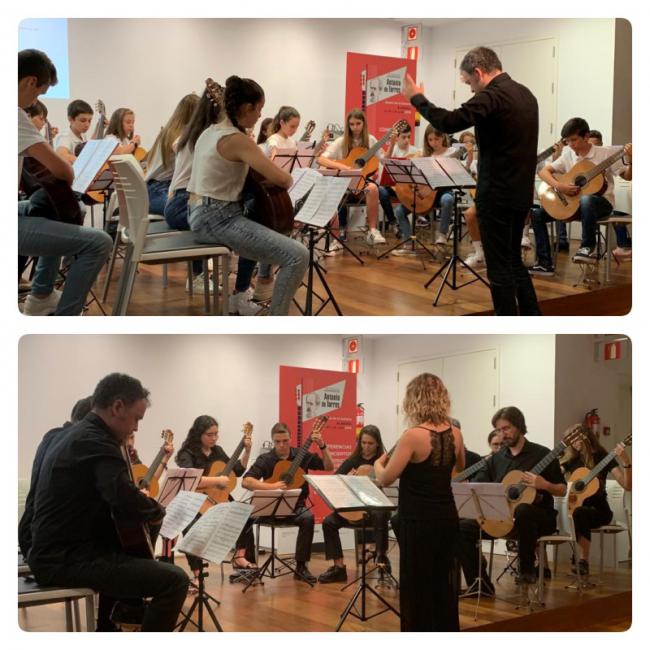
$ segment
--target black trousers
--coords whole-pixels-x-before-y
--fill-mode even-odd
[[[521,504],[516,508],[514,516],[515,526],[509,538],[516,539],[518,543],[520,566],[520,572],[529,574],[534,572],[535,556],[537,540],[540,536],[552,534],[556,529],[556,522],[557,512],[534,504]],[[479,526],[476,520],[470,519],[460,519],[459,543],[457,549],[457,556],[462,568],[467,585],[470,586],[479,575],[477,544],[479,537]],[[486,571],[486,564],[484,560],[480,568],[483,580],[490,584]],[[494,539],[490,536],[483,533],[483,539]]]
[[[274,522],[280,524],[292,525],[298,527],[298,532],[295,553],[295,557],[297,564],[306,563],[310,560],[314,529],[314,516],[310,510],[299,505],[296,510],[296,515],[286,518],[282,517],[277,519],[266,517],[259,518],[259,523],[263,525]]]
[[[325,555],[327,560],[343,558],[343,552],[340,539],[339,530],[344,527],[353,528],[362,528],[363,520],[352,522],[334,512],[324,519],[322,523],[323,533],[325,545]],[[389,513],[385,512],[376,512],[372,514],[371,521],[365,525],[373,527],[374,539],[378,557],[383,559],[386,555],[388,546],[388,521]]]
[[[92,558],[63,564],[51,565],[30,562],[30,566],[39,584],[73,588],[84,587],[96,590],[104,597],[122,600],[132,598],[152,598],[142,622],[142,631],[172,631],[174,627],[185,598],[189,584],[189,578],[182,568],[168,563],[132,557],[119,552],[109,552]]]
[[[528,271],[523,264],[521,257],[521,241],[525,219],[529,210],[518,210],[502,206],[494,206],[483,203],[477,203],[477,216],[485,257],[495,315],[541,315],[534,287]]]
[[[608,507],[604,507],[583,506],[576,508],[573,514],[573,518],[576,532],[576,537],[591,540],[591,530],[610,523],[613,517],[613,513],[607,504],[604,504]]]

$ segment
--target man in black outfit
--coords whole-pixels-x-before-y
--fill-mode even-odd
[[[51,446],[45,454],[35,488],[32,543],[27,560],[39,584],[63,587],[87,587],[113,598],[151,598],[142,620],[142,631],[172,631],[187,592],[190,579],[180,567],[128,555],[122,551],[111,515],[146,524],[158,525],[165,513],[164,508],[141,492],[130,480],[127,465],[120,448],[130,434],[136,430],[149,404],[147,391],[138,380],[115,372],[99,382],[92,397],[93,409],[83,420],[67,429],[61,439]]]
[[[536,99],[526,87],[514,81],[505,73],[495,52],[485,47],[477,47],[467,53],[460,64],[460,77],[476,95],[453,112],[436,106],[425,98],[423,85],[417,86],[408,73],[405,78],[403,93],[428,122],[445,133],[454,133],[474,126],[480,155],[476,198],[475,200],[495,315],[540,315],[535,291],[527,269],[522,264],[520,247],[524,224],[533,200],[538,138],[538,108]]]
[[[538,537],[553,533],[556,529],[556,513],[552,496],[560,497],[566,495],[566,482],[557,459],[553,460],[539,476],[529,472],[550,450],[543,446],[528,441],[525,437],[527,430],[524,415],[518,408],[510,406],[498,410],[492,418],[492,425],[502,436],[502,449],[488,458],[486,466],[472,478],[472,482],[500,482],[512,470],[525,471],[523,483],[537,489],[537,496],[533,504],[520,504],[515,510],[512,537],[518,541],[520,580],[525,583],[534,584],[537,579],[535,572],[535,550]],[[458,548],[458,555],[467,585],[471,587],[478,575],[477,545],[479,537],[479,525],[474,519],[460,519],[460,542]],[[485,593],[494,593],[494,587],[485,571],[485,561],[481,569]],[[483,538],[492,539],[485,532]]]
[[[242,488],[249,490],[267,490],[288,489],[284,481],[272,482],[267,481],[273,474],[276,463],[280,460],[294,460],[299,449],[291,447],[289,427],[284,423],[278,422],[273,426],[271,433],[274,449],[258,457],[253,465],[245,474],[242,481]],[[281,519],[283,523],[289,523],[299,528],[296,544],[296,572],[293,578],[314,584],[318,579],[309,571],[307,564],[311,556],[311,548],[314,530],[314,517],[310,510],[304,506],[309,493],[309,484],[305,482],[295,510],[296,516]],[[306,473],[309,469],[331,471],[335,468],[327,446],[319,432],[312,432],[311,437],[322,453],[322,458],[315,454],[308,453],[303,460],[301,467]]]

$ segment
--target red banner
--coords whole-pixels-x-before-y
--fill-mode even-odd
[[[279,389],[279,419],[287,424],[291,431],[292,446],[298,447],[302,445],[311,431],[312,421],[316,416],[327,415],[328,420],[322,435],[333,460],[336,469],[352,452],[356,443],[355,429],[356,417],[356,375],[351,373],[293,367],[280,366]],[[329,509],[312,489],[310,493],[314,506],[314,516],[318,524],[329,513]],[[312,472],[316,474],[329,472]]]
[[[347,57],[345,114],[354,108],[361,108],[367,116],[369,132],[379,140],[399,120],[404,119],[412,126],[411,143],[414,143],[415,110],[401,92],[404,75],[406,71],[416,80],[417,61],[413,60],[348,52]]]

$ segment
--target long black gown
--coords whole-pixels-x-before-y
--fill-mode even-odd
[[[451,472],[455,462],[454,454],[439,453],[450,446],[442,444],[445,436],[452,436],[451,429],[440,432],[424,427],[419,427],[431,432],[432,452],[427,459],[419,463],[408,463],[400,478],[400,493],[398,510],[399,522],[398,540],[400,549],[400,602],[402,631],[459,631],[457,584],[454,571],[455,551],[458,535],[458,517],[451,490]],[[440,460],[437,465],[433,463],[436,457]]]

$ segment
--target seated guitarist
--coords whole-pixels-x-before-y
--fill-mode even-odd
[[[347,573],[343,558],[343,553],[339,533],[340,528],[361,526],[363,520],[351,521],[332,511],[322,522],[326,559],[334,561],[332,565],[318,577],[320,583],[347,582]],[[385,451],[379,429],[374,425],[367,425],[362,428],[355,448],[351,456],[344,461],[335,472],[339,474],[356,474],[358,469],[364,465],[366,470],[372,468],[375,462]],[[384,565],[390,570],[390,564],[386,555],[388,544],[388,512],[377,512],[373,517],[375,541],[377,552],[376,563]]]
[[[151,598],[142,620],[142,631],[172,631],[188,590],[188,577],[180,567],[128,554],[123,550],[118,538],[112,514],[119,519],[157,526],[165,514],[164,507],[145,495],[131,481],[121,447],[131,433],[137,430],[149,404],[149,393],[136,378],[114,372],[103,378],[96,387],[92,397],[93,409],[81,421],[70,426],[59,440],[45,454],[35,489],[32,541],[28,562],[39,585],[62,587],[87,587],[119,599]]]
[[[152,478],[158,480],[162,474],[168,467],[168,463],[174,451],[173,443],[165,443],[164,447],[165,449],[165,455],[153,474]],[[126,443],[126,447],[129,458],[132,465],[139,465],[143,464],[139,457],[137,450],[135,447],[135,432],[128,436]]]
[[[610,523],[614,516],[607,500],[606,484],[607,476],[609,472],[624,490],[632,490],[632,466],[631,461],[625,450],[625,444],[616,445],[615,451],[622,464],[622,469],[614,459],[605,467],[595,480],[599,481],[599,489],[594,495],[584,500],[583,504],[574,510],[573,515],[579,554],[578,565],[573,570],[581,575],[589,575],[589,555],[591,539],[591,530]],[[575,441],[568,447],[560,461],[562,467],[568,478],[572,472],[581,467],[592,469],[606,457],[607,453],[589,427],[583,427],[582,431],[584,437]]]
[[[292,447],[289,428],[285,423],[279,422],[272,427],[271,434],[274,449],[259,456],[242,480],[242,487],[248,490],[269,490],[288,489],[284,481],[273,482],[267,481],[273,474],[276,463],[281,460],[293,460],[299,450]],[[299,528],[295,550],[296,572],[293,579],[300,579],[310,583],[315,583],[317,579],[309,570],[307,563],[310,559],[314,528],[314,517],[310,510],[304,506],[309,493],[309,485],[305,482],[295,510],[296,515],[281,521],[295,525]],[[334,469],[332,458],[320,432],[315,432],[310,436],[323,455],[308,453],[303,460],[301,467],[307,473],[309,469],[330,471]]]
[[[625,156],[604,171],[606,186],[603,195],[585,195],[580,198],[580,207],[577,215],[582,225],[582,237],[579,248],[573,258],[573,262],[594,264],[597,260],[596,239],[597,221],[608,216],[615,209],[614,175],[619,175],[626,180],[632,180],[632,144],[625,144]],[[571,196],[579,193],[579,187],[558,182],[553,175],[568,173],[576,163],[586,159],[597,165],[615,152],[613,148],[592,145],[589,140],[590,129],[587,121],[582,118],[572,118],[562,127],[561,136],[566,145],[558,159],[546,165],[538,174],[541,179],[564,194]],[[541,208],[532,209],[532,221],[537,251],[537,263],[529,270],[532,275],[553,275],[555,271],[553,265],[550,245],[546,224],[553,219]],[[624,232],[617,230],[617,243],[620,248],[630,247]]]
[[[492,419],[492,427],[502,435],[502,450],[488,457],[486,466],[471,478],[472,482],[500,482],[512,470],[525,471],[523,480],[526,485],[537,489],[537,498],[533,504],[519,504],[515,510],[513,536],[518,541],[519,557],[519,580],[524,583],[534,584],[537,580],[534,563],[537,539],[542,535],[551,534],[555,531],[557,513],[554,508],[553,496],[564,496],[566,492],[566,483],[557,459],[553,460],[539,476],[529,472],[550,450],[526,439],[527,429],[523,413],[516,407],[511,406],[497,410]],[[479,571],[476,546],[479,538],[479,527],[477,521],[472,519],[460,519],[460,541],[458,547],[458,556],[468,587],[473,585]],[[494,587],[486,573],[483,559],[481,570],[484,586],[483,593],[494,594]],[[466,595],[472,595],[474,590]],[[491,537],[484,533],[484,537]]]
[[[201,415],[195,419],[176,457],[176,464],[182,468],[193,468],[202,469],[205,473],[209,471],[212,464],[217,461],[228,463],[230,459],[221,446],[217,445],[219,433],[218,422],[212,417],[208,415]],[[236,542],[232,565],[237,569],[248,569],[255,567],[249,560],[254,560],[254,539],[251,525],[247,523]],[[242,476],[248,464],[251,445],[251,436],[246,436],[244,440],[244,450],[242,456],[235,464],[233,470],[236,476]],[[202,476],[198,488],[209,488],[213,487],[226,488],[229,483],[229,476]],[[188,562],[196,577],[202,566],[202,559],[187,553]],[[197,517],[184,532],[188,530],[201,515]],[[229,495],[229,502],[234,499]]]

